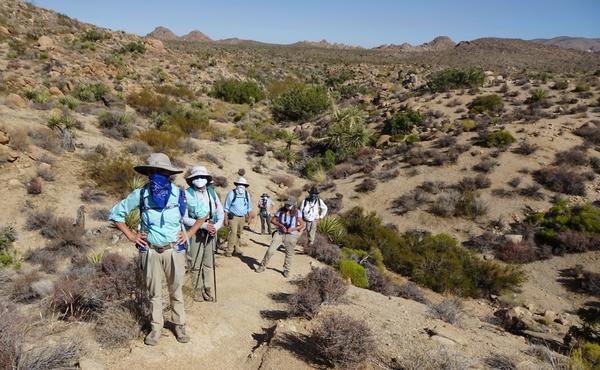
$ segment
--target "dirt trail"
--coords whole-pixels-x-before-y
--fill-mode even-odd
[[[218,303],[199,303],[191,302],[186,305],[188,330],[192,341],[187,344],[178,344],[171,332],[165,329],[159,344],[155,347],[145,346],[141,340],[134,343],[130,351],[123,350],[112,353],[97,354],[104,359],[106,369],[162,369],[167,368],[182,369],[256,369],[260,367],[261,359],[259,354],[253,357],[253,348],[259,344],[266,329],[273,326],[274,322],[266,318],[267,313],[275,314],[280,310],[285,309],[285,304],[275,298],[278,293],[288,293],[294,290],[291,281],[310,270],[310,258],[301,253],[302,248],[297,246],[290,279],[282,277],[283,253],[279,252],[274,255],[267,270],[261,274],[257,274],[252,267],[262,259],[271,237],[246,231],[243,240],[247,245],[243,248],[244,257],[238,258],[217,257],[217,277]]]

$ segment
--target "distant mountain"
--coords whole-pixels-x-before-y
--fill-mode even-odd
[[[379,46],[374,48],[375,49],[394,51],[416,52],[423,51],[438,51],[450,49],[456,46],[456,44],[453,40],[446,36],[438,36],[430,42],[415,46],[408,43],[404,43],[399,45],[393,44],[388,44]]]
[[[146,35],[146,37],[153,38],[161,40],[177,40],[178,36],[168,28],[160,26],[158,26],[151,32]]]
[[[197,30],[194,30],[183,36],[177,36],[174,32],[167,28],[162,26],[157,26],[153,31],[146,35],[146,37],[153,38],[165,41],[170,41],[174,40],[195,42],[204,41],[213,41],[203,33]]]
[[[331,43],[324,39],[320,41],[300,41],[289,45],[289,46],[296,47],[320,48],[331,49],[343,49],[347,50],[354,49],[364,49],[361,47],[348,45],[340,43]]]
[[[546,44],[544,45],[556,46],[561,48],[570,49],[574,49],[578,50],[596,52],[600,51],[600,38],[594,38],[574,37],[562,36],[549,39],[535,39],[530,41]]]

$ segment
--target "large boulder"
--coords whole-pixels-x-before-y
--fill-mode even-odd
[[[2,131],[0,131],[0,143],[1,145],[5,145],[9,143],[10,142],[10,138],[8,134]]]
[[[162,41],[157,39],[152,38],[148,38],[147,40],[146,38],[146,44],[149,48],[153,50],[153,51],[160,52],[165,50],[165,47]]]
[[[61,90],[57,87],[55,86],[53,86],[48,89],[49,93],[53,96],[63,96],[63,94]]]
[[[4,26],[0,26],[0,35],[4,36],[8,36],[10,35],[10,31],[5,27]]]
[[[14,109],[19,109],[26,108],[28,104],[27,101],[20,96],[14,93],[10,93],[5,99],[5,104],[11,108]]]
[[[54,49],[55,45],[53,40],[49,37],[44,35],[45,36],[41,36],[38,40],[38,46],[39,50],[44,51]]]
[[[390,143],[391,136],[389,135],[381,135],[377,141],[375,145],[376,148],[382,148],[388,146]]]

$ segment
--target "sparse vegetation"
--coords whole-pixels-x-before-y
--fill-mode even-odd
[[[478,113],[488,113],[497,114],[501,112],[503,108],[503,102],[501,97],[497,95],[493,94],[491,95],[485,95],[476,97],[468,106],[471,112]]]
[[[486,136],[485,141],[485,146],[490,147],[506,147],[510,145],[516,141],[513,135],[508,131],[504,130],[492,132]]]
[[[483,70],[474,68],[460,69],[447,68],[434,73],[429,76],[428,87],[434,92],[443,92],[456,89],[465,88],[475,88],[483,85],[484,79],[484,75]]]
[[[336,271],[329,267],[313,269],[299,284],[297,292],[292,295],[289,300],[290,307],[288,312],[293,316],[299,316],[309,318],[313,318],[319,311],[322,304],[335,304],[345,294],[348,288],[346,283],[341,279]]]
[[[409,134],[414,126],[420,124],[424,121],[424,117],[418,112],[408,107],[404,107],[401,111],[397,113],[389,119],[385,121],[384,132],[391,135]]]
[[[217,98],[219,98],[231,103],[242,104],[254,104],[264,99],[265,95],[261,87],[256,82],[250,81],[244,81],[233,79],[226,79],[215,82],[211,95]]]
[[[331,104],[325,88],[321,86],[314,86],[297,83],[291,85],[287,90],[273,99],[272,104],[272,110],[274,118],[279,121],[303,121],[308,120],[323,112],[329,108]]]
[[[78,85],[71,91],[71,95],[80,100],[86,102],[93,102],[102,100],[109,92],[109,88],[102,83],[97,83],[93,84],[82,84]]]

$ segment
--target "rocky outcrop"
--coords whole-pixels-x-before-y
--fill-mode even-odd
[[[213,40],[203,33],[197,30],[194,30],[179,38],[179,40],[193,42],[202,42],[211,41]]]
[[[146,35],[146,37],[159,40],[177,40],[179,37],[169,29],[165,27],[159,26],[160,27],[156,27],[153,31]]]

